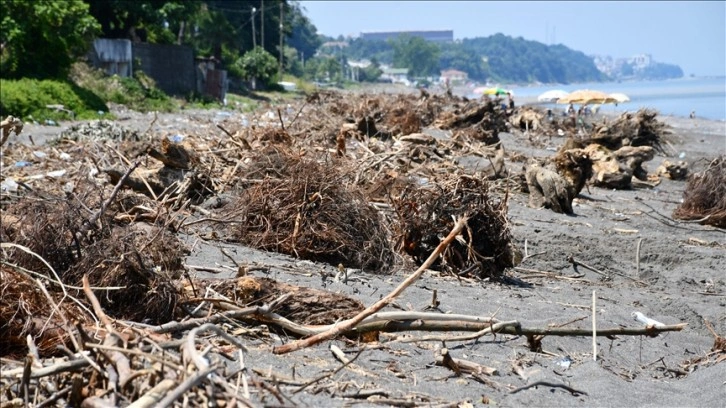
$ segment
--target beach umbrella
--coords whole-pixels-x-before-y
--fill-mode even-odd
[[[550,90],[538,96],[537,100],[540,102],[555,102],[559,99],[564,97],[568,95],[568,92],[561,90]]]
[[[612,93],[608,95],[610,96],[610,97],[616,100],[616,103],[621,103],[628,102],[631,100],[630,99],[626,94],[620,93]]]
[[[483,94],[488,95],[504,95],[508,93],[512,94],[513,96],[513,92],[510,91],[502,88],[496,87],[492,88],[486,88],[483,92]]]
[[[603,104],[610,103],[617,103],[617,100],[605,93],[600,91],[584,89],[575,91],[557,100],[557,103],[564,104],[576,103],[585,105],[591,103]]]
[[[478,87],[474,89],[471,91],[475,94],[484,94],[484,92],[489,88],[485,87]]]

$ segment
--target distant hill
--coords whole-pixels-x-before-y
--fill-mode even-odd
[[[618,80],[651,80],[674,79],[683,77],[683,70],[677,65],[656,62],[649,54],[640,54],[629,58],[614,58],[610,56],[604,56],[596,55],[592,56],[594,62],[598,69],[613,79]]]
[[[515,38],[501,34],[495,35],[483,38],[465,39],[461,42],[461,46],[465,52],[475,54],[485,58],[485,68],[484,72],[489,78],[502,82],[526,82],[559,83],[563,84],[581,82],[595,82],[609,80],[608,76],[597,69],[592,58],[579,51],[573,50],[563,45],[546,45],[536,41],[526,40],[521,37]]]
[[[606,81],[610,78],[596,67],[591,57],[562,45],[546,45],[536,41],[525,40],[521,37],[515,38],[501,34],[491,36],[465,39],[451,43],[438,44],[441,50],[439,64],[441,70],[454,69],[466,72],[471,80],[507,83],[566,83]],[[383,41],[372,41],[358,38],[348,40],[345,48],[330,50],[337,55],[341,52],[349,60],[374,59],[385,64],[392,64],[393,50],[391,43]]]

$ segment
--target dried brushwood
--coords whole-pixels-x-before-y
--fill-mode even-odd
[[[274,312],[297,323],[309,325],[321,325],[332,324],[337,321],[350,318],[366,308],[360,301],[337,293],[284,283],[270,278],[249,276],[241,276],[233,280],[228,279],[196,281],[194,285],[198,291],[202,291],[206,287],[212,287],[214,291],[230,299],[239,305],[247,306],[268,304],[274,300],[284,295],[290,296],[276,308]]]
[[[445,270],[458,274],[475,272],[478,277],[500,277],[505,268],[513,266],[516,258],[516,253],[511,241],[511,233],[506,217],[506,199],[495,202],[490,198],[486,182],[467,176],[459,176],[436,185],[426,186],[418,186],[412,185],[392,201],[398,217],[394,230],[398,249],[410,255],[418,265],[422,264],[452,227],[458,217],[469,216],[466,228],[460,239],[453,242],[431,268]]]
[[[187,141],[176,143],[172,141],[167,137],[163,137],[161,141],[161,151],[157,150],[153,147],[149,147],[148,152],[149,156],[162,162],[164,166],[169,168],[187,170],[191,169],[199,164],[199,157],[193,146]]]
[[[678,206],[673,214],[674,218],[686,220],[700,220],[700,224],[715,226],[721,228],[726,228],[726,156],[720,156],[711,162],[704,171],[692,174],[689,178],[683,196],[683,203]]]
[[[187,251],[176,236],[160,228],[143,223],[136,223],[126,227],[114,227],[109,234],[84,250],[84,257],[65,274],[65,280],[79,286],[83,275],[87,274],[91,285],[99,287],[123,287],[122,290],[109,291],[99,299],[106,312],[113,317],[147,322],[162,323],[171,320],[181,292],[174,282],[180,276],[184,269],[182,262]]]
[[[361,192],[343,182],[345,176],[334,162],[321,163],[281,150],[273,150],[255,158],[246,169],[249,178],[265,178],[248,187],[238,199],[224,207],[227,219],[234,220],[234,224],[227,224],[229,236],[234,240],[256,248],[274,251],[307,259],[383,272],[389,270],[393,261],[393,251],[388,247],[386,231],[375,209],[369,205]]]
[[[52,356],[60,353],[57,345],[70,345],[69,334],[58,311],[54,311],[48,300],[39,287],[40,281],[7,265],[1,264],[0,269],[0,356],[9,357],[21,357],[27,354],[28,350],[26,336],[30,335],[33,339],[41,356]],[[83,323],[87,317],[85,313],[76,303],[66,300],[58,305],[62,313],[67,316],[71,316]],[[60,289],[56,284],[45,285],[49,290]]]

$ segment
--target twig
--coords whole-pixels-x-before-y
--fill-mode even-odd
[[[342,363],[346,364],[350,362],[350,360],[348,359],[340,348],[334,344],[330,344],[330,349],[334,356]]]
[[[477,339],[487,334],[499,332],[502,328],[510,326],[519,326],[519,322],[515,321],[509,321],[505,322],[501,322],[496,324],[490,324],[490,326],[471,334],[458,336],[426,336],[418,338],[404,339],[401,340],[402,343],[406,343],[422,341],[440,341],[444,342],[457,341],[465,341]]]
[[[127,170],[120,178],[108,199],[104,201],[99,209],[93,215],[87,223],[83,225],[78,234],[83,237],[90,229],[94,227],[106,210],[109,204],[113,201],[123,185],[125,181],[134,170],[141,164],[138,160],[130,167]]]
[[[595,268],[583,263],[580,261],[576,260],[573,256],[574,255],[569,255],[566,260],[575,266],[582,266],[582,267],[598,274],[605,277],[605,278],[610,279],[609,275]]]
[[[282,117],[280,108],[277,108],[278,117],[281,125],[282,130],[285,131],[285,127],[284,122]]]
[[[303,348],[311,346],[317,343],[334,337],[345,331],[352,329],[366,317],[378,311],[390,303],[408,287],[420,277],[423,273],[458,235],[466,224],[468,217],[462,217],[457,222],[452,230],[448,235],[437,247],[424,263],[413,273],[389,294],[351,319],[341,322],[330,329],[324,332],[305,339],[299,340],[277,347],[273,348],[273,353],[278,354],[283,354]]]
[[[170,379],[165,379],[160,382],[150,390],[143,395],[138,399],[128,406],[128,408],[148,408],[159,402],[166,393],[175,385],[175,381]]]
[[[642,238],[639,238],[636,248],[636,276],[640,277],[640,251],[642,242]]]
[[[545,386],[557,388],[562,388],[570,392],[574,395],[580,394],[581,395],[588,395],[586,392],[578,390],[564,384],[554,383],[549,382],[545,381],[538,381],[533,383],[520,387],[510,391],[510,394],[514,394],[527,389],[538,386]]]
[[[108,317],[103,310],[98,300],[89,287],[88,275],[84,274],[82,278],[83,290],[86,296],[90,301],[96,315],[103,324],[107,332],[104,343],[110,346],[116,346],[121,336],[117,333]],[[130,361],[125,355],[115,350],[111,350],[108,357],[115,367],[118,373],[118,383],[125,384],[131,375]]]
[[[307,102],[308,104],[307,99],[302,105],[291,122],[288,126],[290,128],[291,128],[299,116],[300,114],[307,104]]]
[[[367,348],[361,348],[355,356],[347,362],[342,365],[333,371],[327,374],[318,377],[310,381],[293,391],[293,394],[297,394],[297,393],[302,391],[306,388],[316,383],[332,376],[336,374],[343,369],[354,362],[362,353]]]
[[[596,315],[596,292],[597,291],[593,290],[592,297],[592,334],[593,356],[593,361],[597,361],[597,343],[596,336],[597,338]]]
[[[162,400],[158,403],[157,407],[162,408],[167,407],[171,405],[187,391],[199,383],[208,376],[207,375],[214,371],[215,367],[212,366],[198,373],[194,376],[189,378],[179,385]]]
[[[221,253],[231,260],[234,265],[238,268],[240,267],[240,264],[227,252],[222,248],[220,248]]]
[[[79,300],[69,294],[66,287],[62,282],[59,276],[53,267],[42,257],[27,247],[18,244],[7,242],[0,242],[0,248],[17,248],[39,259],[52,273],[56,280],[55,283],[61,286],[63,292],[63,296],[58,304],[62,304],[66,297],[67,297],[74,301],[81,309],[85,311],[97,322],[98,321],[94,314]],[[47,293],[45,288],[40,281],[36,279],[36,283],[41,286],[43,291]],[[53,302],[57,310],[59,306]]]

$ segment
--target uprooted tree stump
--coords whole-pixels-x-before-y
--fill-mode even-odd
[[[652,160],[654,156],[654,149],[649,146],[642,146],[638,147],[628,146],[624,146],[613,152],[603,146],[596,144],[591,144],[584,149],[592,164],[593,173],[592,180],[596,186],[619,189],[627,189],[631,187],[631,181],[633,176],[640,180],[647,180],[647,172],[642,166],[644,161]]]
[[[246,169],[249,178],[264,178],[248,186],[238,199],[226,205],[223,210],[225,218],[233,222],[225,224],[230,239],[253,247],[332,264],[381,272],[389,271],[393,263],[393,252],[389,245],[386,232],[378,213],[366,200],[362,192],[345,181],[345,175],[335,162],[320,163],[283,150],[273,149],[254,158]]]
[[[662,175],[671,179],[672,180],[685,180],[688,175],[688,164],[684,161],[680,161],[673,163],[666,159],[656,170],[657,175]]]
[[[641,109],[634,115],[628,112],[624,113],[615,121],[596,125],[593,130],[591,138],[587,140],[587,144],[593,143],[602,145],[611,150],[615,151],[624,146],[631,146],[635,147],[646,146],[654,148],[657,152],[665,153],[664,145],[664,137],[670,133],[668,126],[664,123],[657,120],[657,112],[649,109]]]
[[[674,218],[685,220],[699,220],[700,224],[709,225],[721,228],[726,228],[726,156],[721,156],[711,161],[704,171],[693,174],[689,177],[684,194],[683,203],[678,206],[673,214]]]
[[[574,197],[570,192],[570,187],[568,182],[559,174],[554,170],[548,167],[544,167],[534,160],[525,168],[525,177],[529,194],[529,200],[528,205],[533,208],[547,208],[558,213],[573,214],[572,203]]]
[[[469,217],[460,240],[453,241],[431,268],[446,271],[458,274],[472,274],[479,277],[500,277],[506,267],[512,267],[517,261],[518,254],[512,242],[511,233],[506,217],[506,198],[496,203],[490,198],[486,182],[467,176],[460,176],[429,186],[418,186],[411,184],[393,203],[397,216],[394,229],[398,249],[411,256],[417,265],[421,265],[435,249],[441,240],[453,227],[456,219],[465,216]]]
[[[591,176],[593,169],[588,155],[583,149],[573,148],[565,150],[561,150],[550,160],[544,166],[535,160],[530,160],[525,170],[525,177],[530,196],[528,205],[533,208],[548,208],[558,213],[573,214],[572,202],[582,190]]]
[[[8,116],[0,122],[0,146],[4,145],[10,136],[11,132],[18,135],[22,132],[23,126],[23,122],[19,119],[12,116]]]
[[[190,199],[193,204],[199,204],[207,197],[214,193],[215,187],[211,178],[203,171],[199,156],[192,145],[188,142],[173,142],[167,137],[162,137],[160,151],[151,145],[147,150],[147,155],[163,163],[162,167],[139,171],[139,176],[131,175],[123,183],[137,192],[158,197],[165,196],[180,196],[186,199]],[[111,184],[117,184],[124,172],[119,169],[112,168],[103,170],[109,177]]]

